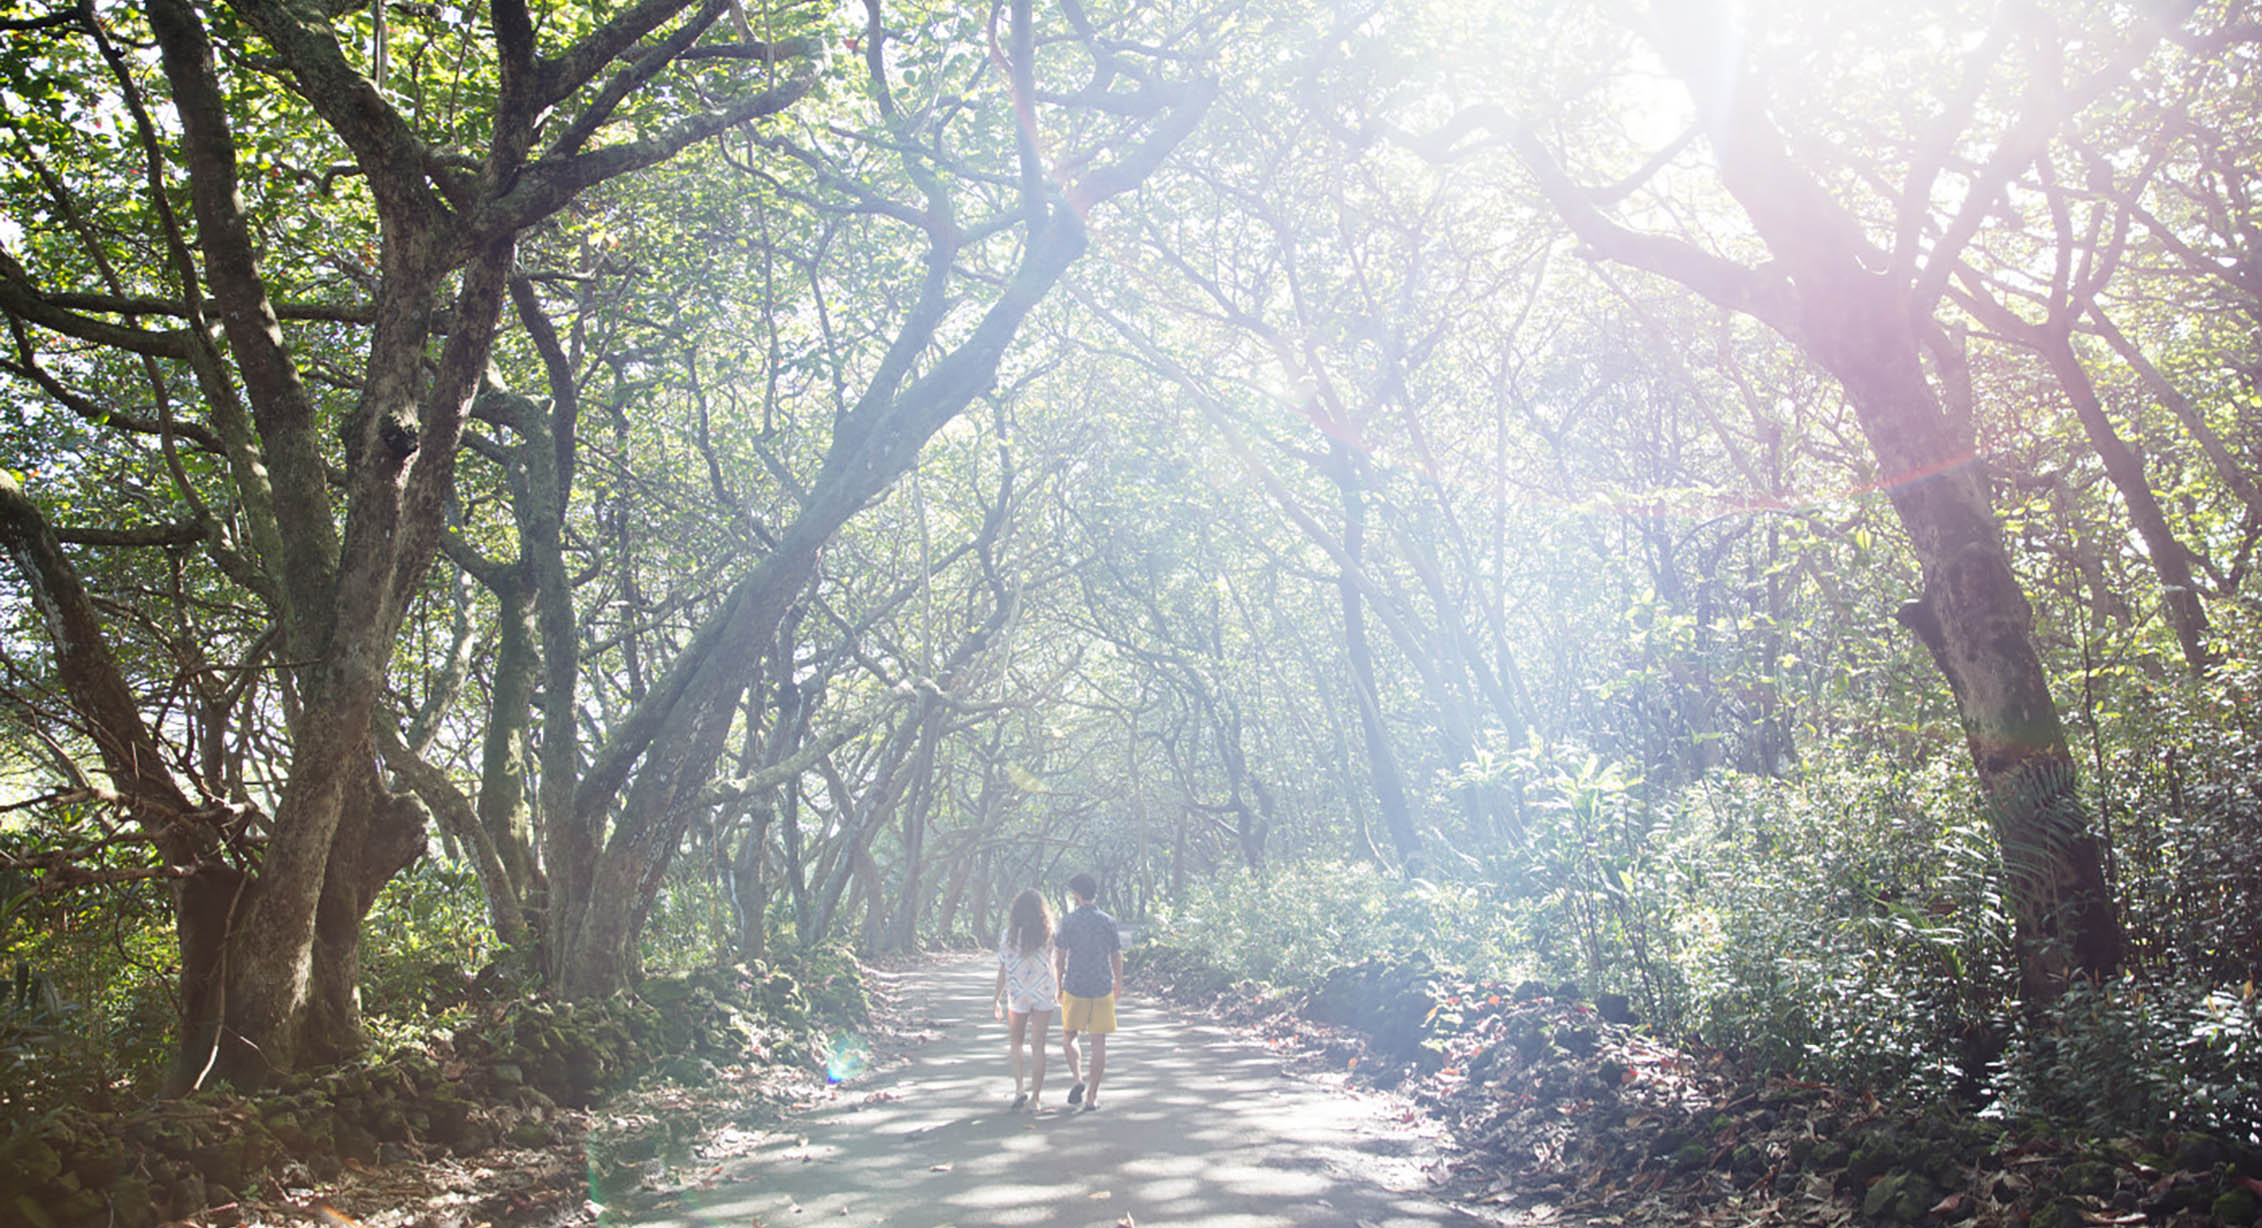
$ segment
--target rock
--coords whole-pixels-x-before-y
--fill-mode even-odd
[[[1584,1058],[1592,1055],[1597,1047],[1597,1036],[1594,1029],[1578,1026],[1560,1028],[1555,1034],[1554,1041],[1557,1047],[1575,1058]]]
[[[683,1086],[700,1087],[711,1085],[721,1079],[720,1071],[713,1063],[702,1058],[685,1056],[668,1063],[661,1072],[666,1080]]]
[[[2112,1165],[2093,1160],[2076,1163],[2067,1167],[2060,1178],[2063,1189],[2070,1192],[2102,1197],[2110,1194],[2118,1184],[2116,1172]]]
[[[499,1140],[495,1128],[484,1120],[473,1118],[466,1123],[449,1144],[451,1150],[460,1155],[474,1155],[490,1150],[496,1146]]]
[[[2229,1225],[2239,1228],[2253,1224],[2262,1212],[2262,1205],[2251,1192],[2242,1187],[2233,1187],[2215,1198],[2210,1207],[2210,1214],[2217,1223]]]
[[[1895,1172],[1882,1175],[1869,1185],[1862,1202],[1862,1214],[1874,1223],[1920,1225],[1926,1220],[1930,1208],[1937,1200],[1935,1188],[1925,1177],[1912,1173]]]
[[[350,1121],[340,1121],[335,1128],[336,1147],[341,1156],[366,1163],[375,1162],[378,1140],[365,1129]]]
[[[208,1206],[206,1185],[202,1177],[194,1173],[183,1174],[174,1184],[167,1201],[173,1218],[187,1218],[198,1214]]]
[[[661,1131],[645,1129],[623,1134],[607,1140],[606,1149],[611,1159],[619,1163],[639,1164],[658,1155],[665,1138]]]
[[[2178,1170],[2197,1172],[2209,1172],[2225,1161],[2226,1151],[2219,1141],[2206,1135],[2186,1135],[2176,1150],[2173,1163]]]
[[[107,1190],[110,1211],[115,1215],[119,1228],[146,1228],[157,1220],[157,1212],[149,1181],[138,1174],[128,1173],[108,1183]]]
[[[34,1138],[18,1148],[5,1171],[8,1185],[16,1189],[31,1190],[47,1184],[63,1173],[62,1156],[44,1139]]]

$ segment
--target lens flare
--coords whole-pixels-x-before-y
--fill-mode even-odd
[[[829,1037],[825,1047],[826,1072],[828,1084],[838,1084],[851,1080],[865,1070],[871,1062],[871,1048],[863,1036],[853,1032],[838,1032]]]

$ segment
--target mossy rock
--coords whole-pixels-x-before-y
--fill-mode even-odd
[[[62,1175],[64,1169],[63,1156],[43,1138],[33,1138],[20,1143],[7,1158],[5,1167],[0,1167],[0,1176],[10,1188],[22,1190],[33,1190],[47,1185]]]
[[[2069,1192],[2102,1197],[2110,1195],[2118,1185],[2118,1175],[2113,1165],[2101,1161],[2089,1160],[2073,1164],[2064,1169],[2059,1178],[2063,1189]]]
[[[1552,1039],[1557,1048],[1573,1057],[1582,1059],[1592,1055],[1598,1046],[1598,1036],[1594,1029],[1585,1026],[1571,1025],[1557,1029]]]
[[[2210,1207],[2210,1214],[2217,1223],[2242,1228],[2255,1223],[2258,1217],[2262,1215],[2262,1205],[2253,1193],[2242,1187],[2235,1187],[2225,1191],[2214,1199]]]
[[[1730,1162],[1732,1170],[1740,1177],[1756,1177],[1768,1167],[1767,1154],[1757,1145],[1748,1142],[1738,1144],[1731,1153]]]
[[[2185,1171],[2204,1172],[2212,1171],[2227,1159],[2227,1151],[2219,1140],[2205,1135],[2185,1135],[2176,1148],[2173,1163],[2175,1168]]]
[[[343,1157],[360,1161],[366,1164],[376,1162],[379,1141],[365,1129],[350,1121],[339,1121],[335,1131],[335,1144],[337,1152]]]
[[[19,1222],[29,1228],[58,1228],[56,1222],[48,1213],[46,1207],[29,1193],[16,1195],[10,1205]]]
[[[107,1223],[107,1200],[99,1191],[86,1188],[73,1176],[67,1173],[58,1178],[41,1192],[50,1213],[58,1223],[67,1225]]]
[[[201,1175],[191,1172],[180,1175],[172,1182],[167,1199],[171,1218],[186,1218],[202,1211],[209,1205],[206,1184]]]
[[[1893,1172],[1882,1175],[1868,1186],[1862,1201],[1862,1215],[1874,1223],[1904,1225],[1924,1224],[1931,1206],[1937,1201],[1937,1190],[1925,1176],[1912,1172]]]
[[[125,1174],[108,1183],[106,1189],[110,1211],[115,1215],[118,1228],[147,1228],[157,1222],[158,1211],[149,1181],[137,1174]]]

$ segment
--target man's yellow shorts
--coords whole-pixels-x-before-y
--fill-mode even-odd
[[[1117,1030],[1114,994],[1095,997],[1082,997],[1064,992],[1060,996],[1062,1011],[1062,1028],[1064,1032],[1079,1032],[1095,1034],[1108,1034]]]

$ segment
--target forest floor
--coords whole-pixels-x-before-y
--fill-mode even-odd
[[[1440,980],[1403,984],[1364,965],[1344,969],[1308,1001],[1252,986],[1196,991],[1164,961],[1143,959],[1129,986],[1099,1111],[1070,1111],[1056,1031],[1040,1110],[1013,1112],[1003,1025],[991,1018],[992,961],[961,953],[866,970],[876,1010],[865,1028],[831,1038],[833,1080],[805,1062],[737,1065],[688,1083],[650,1083],[588,1111],[555,1109],[502,1132],[539,1125],[540,1144],[418,1163],[405,1155],[210,1223],[378,1228],[568,1228],[599,1223],[649,1228],[777,1228],[805,1224],[1134,1226],[1179,1228],[1691,1225],[1838,1228],[1854,1223],[1981,1228],[2251,1222],[2258,1169],[2204,1136],[2088,1145],[1988,1133],[1957,1115],[1901,1113],[1820,1085],[1741,1078],[1722,1056],[1666,1046],[1578,1001]],[[1443,1046],[1412,1045],[1443,1015],[1454,1021]]]

